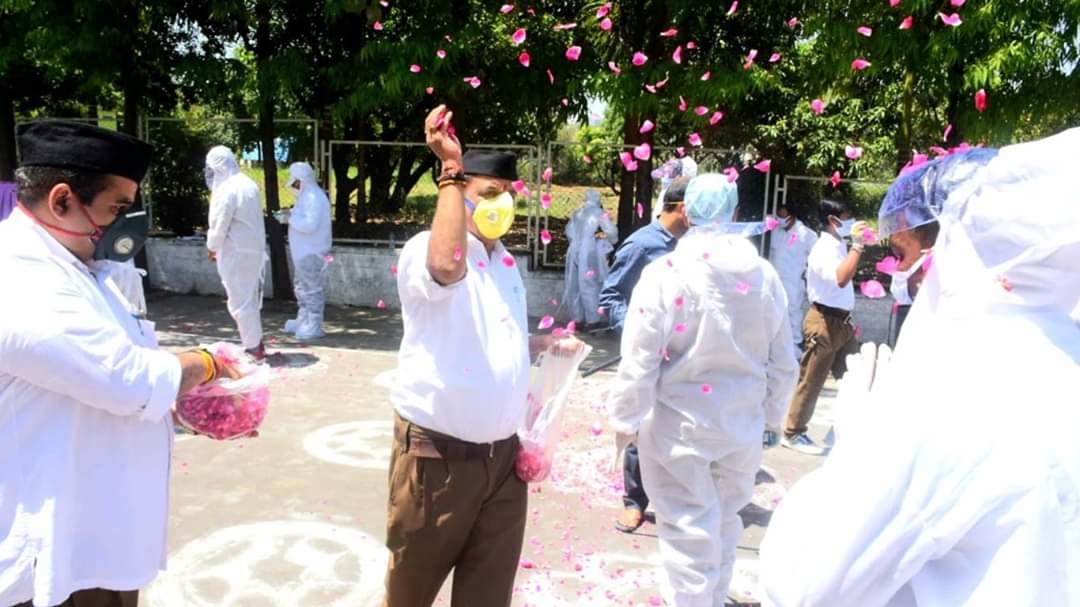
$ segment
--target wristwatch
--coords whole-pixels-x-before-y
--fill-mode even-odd
[[[455,182],[464,183],[468,180],[463,172],[459,172],[457,173],[447,174],[439,176],[436,180],[436,184],[441,185],[447,182]]]

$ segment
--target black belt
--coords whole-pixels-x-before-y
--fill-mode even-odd
[[[474,443],[454,438],[422,427],[399,417],[402,423],[395,425],[395,439],[400,442],[403,453],[412,453],[418,457],[451,460],[486,459],[493,458],[497,449],[518,439],[516,435],[490,443]]]
[[[841,309],[828,306],[816,302],[812,304],[822,315],[838,319],[844,321],[851,319],[851,311]]]

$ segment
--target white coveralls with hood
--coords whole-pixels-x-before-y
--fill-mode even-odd
[[[569,241],[565,272],[565,288],[562,300],[568,308],[572,320],[594,324],[605,320],[598,309],[600,292],[609,272],[608,257],[618,239],[618,231],[606,211],[602,208],[600,194],[593,189],[586,192],[586,201],[584,206],[575,211],[567,225],[566,234]],[[605,234],[603,238],[596,237],[599,230]]]
[[[688,177],[692,178],[698,176],[698,165],[689,155],[684,157],[670,160],[652,173],[653,180],[660,179],[661,186],[659,195],[652,209],[653,220],[658,219],[662,213],[666,193],[676,178],[681,177]]]
[[[226,146],[215,146],[207,155],[205,176],[212,193],[210,202],[207,247],[217,258],[217,268],[227,295],[228,311],[237,324],[242,346],[249,351],[258,348],[262,342],[261,312],[263,295],[266,237],[260,190],[255,182],[241,172],[233,153]]]
[[[780,425],[796,382],[798,370],[787,315],[786,295],[777,273],[745,237],[729,233],[737,202],[737,188],[722,175],[697,176],[686,189],[686,210],[692,227],[673,252],[647,265],[632,296],[621,341],[622,359],[612,394],[611,425],[622,436],[636,432],[642,475],[657,515],[661,553],[666,574],[665,598],[670,606],[723,606],[734,569],[736,545],[744,530],[738,512],[749,502],[762,456],[764,429]]]
[[[942,199],[939,234],[928,270],[889,365],[878,371],[866,399],[843,420],[845,429],[824,466],[798,482],[776,510],[760,552],[765,605],[825,605],[962,607],[987,605],[1080,606],[1080,441],[1075,440],[1080,421],[1080,329],[1069,317],[1080,299],[1080,176],[1080,128],[1043,140],[996,150],[977,149],[934,161],[914,182],[901,177],[892,188],[911,188],[916,204],[931,208],[935,197]],[[890,217],[882,216],[883,236],[889,236]],[[889,440],[883,444],[880,428],[888,428]]]
[[[805,273],[810,252],[817,240],[817,235],[800,220],[795,218],[790,228],[783,227],[772,232],[770,243],[770,261],[777,272],[784,286],[788,300],[788,313],[793,339],[796,344],[801,344],[804,338],[802,325],[805,314],[804,307],[808,302],[806,291]]]
[[[323,320],[325,304],[324,284],[329,263],[327,259],[332,245],[332,231],[330,205],[329,199],[317,183],[314,171],[308,163],[298,162],[290,165],[288,183],[297,196],[295,204],[285,217],[289,226],[288,237],[295,275],[294,288],[299,307],[297,318],[288,320],[285,325],[285,332],[293,333],[301,340],[323,337]]]

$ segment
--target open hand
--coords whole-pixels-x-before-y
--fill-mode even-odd
[[[452,131],[451,121],[454,113],[448,109],[446,105],[438,105],[427,117],[425,121],[425,138],[428,146],[443,163],[455,163],[458,168],[462,168],[462,150],[460,142]]]

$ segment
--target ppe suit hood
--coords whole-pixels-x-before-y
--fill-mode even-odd
[[[289,170],[289,179],[288,184],[290,185],[295,181],[300,180],[302,188],[311,185],[317,185],[317,181],[315,173],[313,169],[308,163],[302,162],[298,162],[290,165]]]
[[[224,146],[216,146],[209,151],[206,158],[206,167],[213,173],[211,189],[215,190],[226,180],[230,177],[240,172],[239,166],[235,156],[231,150]]]
[[[705,174],[692,179],[686,190],[685,200],[687,215],[692,225],[697,226],[728,223],[732,221],[738,202],[737,186],[728,180],[726,176],[718,174]]]

